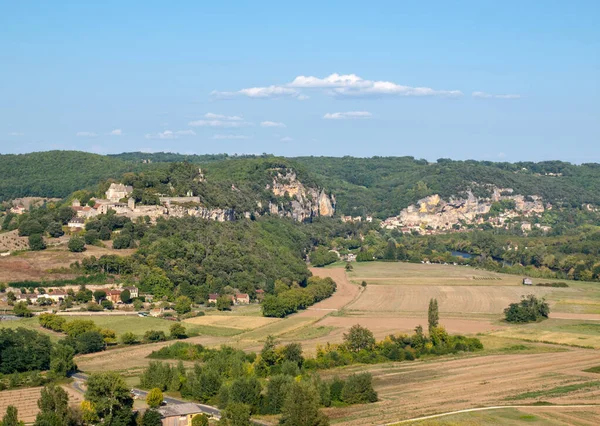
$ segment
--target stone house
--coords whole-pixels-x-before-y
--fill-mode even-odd
[[[121,302],[120,296],[122,292],[121,290],[114,289],[106,291],[106,299],[111,301],[111,302],[115,304]]]
[[[158,410],[161,415],[162,425],[165,426],[191,426],[193,417],[203,412],[198,404],[192,403],[184,403],[169,405],[159,408]]]
[[[235,304],[249,304],[250,302],[250,298],[248,294],[244,293],[237,293],[235,296]]]
[[[54,301],[55,302],[59,302],[65,299],[68,295],[66,291],[60,290],[55,290],[50,293],[44,294],[44,297],[48,298]]]
[[[71,229],[84,228],[85,221],[83,218],[79,217],[75,216],[77,217],[73,217],[68,223],[67,226]]]
[[[133,186],[126,185],[119,183],[112,183],[108,189],[105,194],[107,199],[113,202],[117,202],[122,199],[128,197],[133,191]]]
[[[130,292],[130,296],[131,298],[135,298],[139,297],[139,291],[137,287],[133,286],[128,286],[123,288],[123,290],[127,290]]]
[[[215,293],[211,294],[210,293],[207,302],[209,304],[216,304],[218,297],[219,299],[219,294]]]

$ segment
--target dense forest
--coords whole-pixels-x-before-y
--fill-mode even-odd
[[[269,294],[278,295],[285,293],[286,302],[298,295],[298,291],[285,292],[306,287],[309,283],[310,272],[304,259],[314,245],[323,244],[333,236],[352,240],[357,238],[358,230],[355,226],[332,219],[319,219],[312,223],[303,224],[287,219],[263,218],[254,221],[250,220],[223,223],[189,217],[178,219],[159,219],[156,226],[144,227],[142,232],[135,231],[144,224],[125,225],[133,227],[129,234],[139,248],[136,254],[130,257],[108,256],[86,258],[75,267],[88,274],[113,273],[139,280],[140,289],[161,298],[166,297],[171,299],[179,295],[184,295],[199,302],[206,301],[209,293],[232,294],[235,290],[247,293],[254,297],[257,289],[262,288]],[[305,306],[295,306],[301,309]]]
[[[479,196],[489,195],[490,184],[500,188],[513,188],[516,194],[540,195],[551,204],[578,207],[587,203],[600,205],[600,164],[575,165],[559,161],[507,163],[503,162],[438,160],[434,162],[407,157],[379,157],[365,158],[343,157],[311,157],[281,158],[265,154],[259,156],[199,155],[186,155],[170,153],[129,153],[107,156],[72,151],[51,151],[40,153],[0,156],[0,201],[23,196],[64,197],[79,189],[101,190],[97,183],[113,179],[124,180],[146,190],[154,188],[158,194],[171,182],[174,162],[186,162],[201,167],[207,181],[187,189],[195,190],[208,207],[231,207],[245,209],[257,206],[255,202],[266,198],[265,185],[271,178],[270,169],[277,167],[293,169],[305,185],[322,188],[336,196],[338,215],[360,215],[371,214],[380,218],[397,215],[400,210],[426,196],[437,193],[446,198],[469,189]],[[180,195],[185,188],[181,185],[174,184],[175,192]],[[231,195],[232,184],[237,190]]]

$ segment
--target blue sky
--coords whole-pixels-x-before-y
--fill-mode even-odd
[[[407,155],[434,160],[441,157],[503,161],[560,159],[575,162],[600,162],[600,1],[473,1],[441,2],[363,1],[328,2],[236,1],[209,2],[187,1],[102,2],[6,0],[0,4],[0,153],[17,153],[55,149],[74,149],[102,153],[130,151],[170,151],[186,153],[271,153],[285,155]]]

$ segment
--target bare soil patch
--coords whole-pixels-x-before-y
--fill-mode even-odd
[[[125,256],[133,254],[135,250],[115,250],[93,246],[88,246],[86,251],[82,253],[72,253],[64,246],[60,246],[37,252],[28,252],[22,253],[16,256],[8,256],[0,258],[0,282],[5,282],[29,280],[48,280],[72,278],[76,275],[67,273],[63,274],[49,273],[48,270],[58,268],[67,268],[76,261],[81,261],[84,257],[93,256],[97,257],[110,254],[114,255]]]

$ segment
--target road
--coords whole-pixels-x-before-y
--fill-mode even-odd
[[[82,388],[82,384],[87,380],[88,376],[83,373],[76,373],[70,376],[76,380],[72,384],[73,388],[82,393],[86,391]],[[205,413],[214,417],[220,418],[221,414],[220,410],[215,407],[196,403],[201,409]],[[174,405],[190,402],[179,399],[167,396],[163,398],[167,404]],[[145,398],[148,392],[143,390],[134,388],[131,392],[141,397]]]

